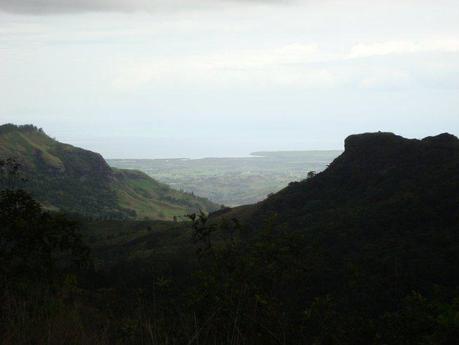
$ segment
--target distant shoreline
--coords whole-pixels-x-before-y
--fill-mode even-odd
[[[296,150],[280,151],[256,151],[249,154],[245,156],[220,156],[222,157],[209,156],[193,158],[185,157],[176,157],[154,158],[107,158],[106,161],[120,162],[123,161],[127,162],[132,161],[184,161],[207,160],[232,159],[259,158],[277,157],[288,155],[289,157],[296,156],[300,156],[305,154],[318,153],[330,153],[334,152],[338,155],[345,151],[341,150],[332,150],[302,150],[294,151]]]

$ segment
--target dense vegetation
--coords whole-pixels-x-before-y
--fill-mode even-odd
[[[7,344],[63,343],[84,344],[363,344],[423,345],[455,344],[459,338],[459,179],[459,139],[446,134],[422,140],[409,140],[385,133],[350,136],[346,141],[346,150],[327,170],[290,186],[257,205],[215,212],[209,218],[204,214],[190,215],[190,223],[124,220],[79,220],[83,242],[92,243],[92,264],[82,271],[81,266],[64,265],[48,298],[31,304],[29,295],[8,297],[18,302],[7,304],[7,312],[1,320]],[[1,234],[10,234],[10,220],[0,213]],[[56,262],[70,262],[60,259],[61,255],[78,259],[80,251],[67,251],[54,256]],[[27,223],[27,207],[23,207],[17,217]],[[10,205],[9,191],[1,195],[2,205]],[[52,229],[54,223],[44,223],[45,229]]]
[[[42,130],[30,125],[23,126],[3,125],[0,129],[0,158],[13,157],[24,166],[23,172],[29,181],[24,187],[47,209],[71,212],[91,217],[124,219],[131,218],[171,219],[201,209],[205,211],[211,211],[217,208],[215,204],[203,198],[174,190],[164,184],[158,182],[138,171],[111,169],[102,157],[98,154],[61,143],[47,136]]]

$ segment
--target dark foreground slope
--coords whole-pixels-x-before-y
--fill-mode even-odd
[[[168,219],[201,209],[207,211],[213,210],[216,206],[208,200],[174,190],[138,171],[111,169],[100,154],[99,154],[61,143],[47,136],[43,131],[31,126],[2,125],[0,129],[0,158],[14,157],[23,165],[25,174],[28,180],[24,187],[32,193],[46,208],[78,213],[88,216],[110,218],[137,218]]]
[[[364,278],[372,289],[382,289],[377,297],[383,303],[392,300],[391,293],[402,295],[413,289],[431,291],[434,286],[446,286],[452,289],[459,287],[459,187],[459,140],[452,135],[444,134],[419,140],[411,140],[389,133],[371,133],[349,136],[345,142],[345,152],[332,163],[327,170],[305,181],[290,184],[287,188],[256,205],[229,211],[227,217],[240,216],[256,230],[261,224],[270,224],[276,228],[302,234],[305,241],[304,253],[317,253],[311,264],[321,264],[329,274],[320,274],[321,292],[342,291],[340,285],[345,283],[351,274]]]
[[[422,140],[409,140],[387,133],[353,135],[346,140],[346,150],[326,171],[305,181],[296,183],[256,205],[215,212],[210,220],[196,216],[191,228],[185,230],[186,223],[125,220],[93,220],[83,224],[84,239],[92,244],[94,265],[88,272],[75,272],[81,283],[66,284],[52,300],[39,303],[33,297],[26,300],[30,309],[13,307],[19,303],[1,303],[5,312],[1,323],[11,344],[150,344],[158,344],[369,345],[456,345],[459,334],[459,145],[458,138],[446,134]]]

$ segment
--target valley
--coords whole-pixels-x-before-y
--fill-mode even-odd
[[[305,179],[309,171],[322,172],[342,151],[335,150],[323,151],[290,151],[254,152],[248,157],[220,158],[180,159],[107,159],[108,164],[115,168],[140,170],[151,177],[176,189],[204,197],[218,204],[231,207],[255,203],[264,199],[271,193],[277,192],[293,181],[299,181]]]

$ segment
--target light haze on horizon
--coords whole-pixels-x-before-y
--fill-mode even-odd
[[[450,0],[391,0],[371,3],[361,0],[334,1],[280,0],[0,0],[0,123],[34,124],[58,140],[98,152],[109,158],[149,158],[245,156],[255,151],[342,149],[345,136],[362,132],[388,131],[411,138],[420,138],[445,132],[459,136],[459,2]]]

